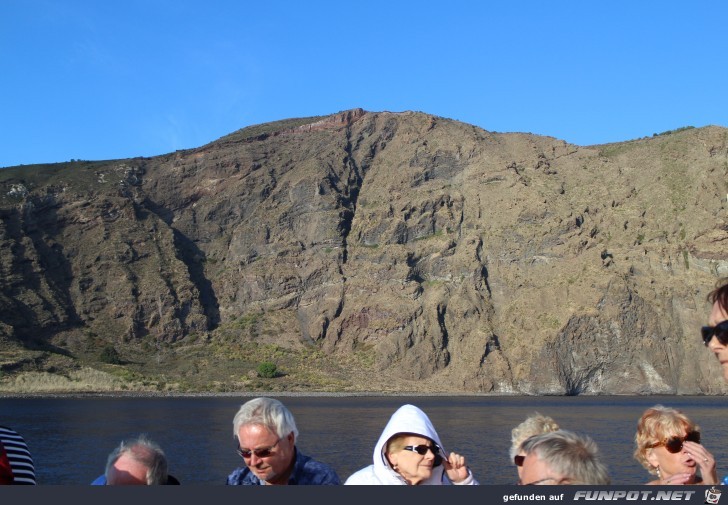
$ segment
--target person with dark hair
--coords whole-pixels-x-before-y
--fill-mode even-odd
[[[36,483],[34,463],[27,445],[22,436],[14,430],[8,427],[0,426],[0,442],[4,447],[8,462],[12,471],[13,479],[13,484],[19,485],[35,485]]]
[[[728,382],[728,281],[724,280],[723,285],[715,289],[708,295],[708,299],[712,304],[712,308],[707,326],[703,326],[701,331],[703,340],[705,344],[715,355],[722,367],[724,379]]]
[[[237,451],[245,464],[229,474],[226,483],[231,485],[340,485],[339,477],[331,467],[300,452],[296,446],[298,432],[293,415],[279,400],[262,397],[250,400],[240,407],[233,420],[233,433],[237,443]]]
[[[453,452],[447,453],[431,421],[423,411],[414,405],[403,405],[391,417],[374,448],[372,464],[356,472],[347,479],[345,485],[478,485],[477,481],[468,467],[463,456]]]
[[[521,450],[525,455],[519,485],[610,485],[610,479],[607,468],[601,461],[597,445],[591,438],[566,430],[558,430],[530,437],[522,443]]]
[[[156,485],[179,484],[178,480],[168,474],[168,465],[164,451],[154,442],[142,435],[134,439],[123,441],[112,452],[108,457],[105,474],[94,481],[92,485]]]

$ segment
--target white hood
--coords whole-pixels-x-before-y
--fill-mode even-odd
[[[427,415],[416,406],[407,404],[399,408],[391,417],[384,429],[374,449],[373,458],[374,475],[384,484],[405,484],[404,479],[391,468],[385,454],[386,444],[390,438],[399,433],[409,433],[429,438],[440,447],[443,458],[447,456],[439,436]],[[442,484],[444,468],[442,464],[433,468],[431,477],[419,484],[423,485]]]

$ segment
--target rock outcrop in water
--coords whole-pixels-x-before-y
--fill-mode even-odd
[[[326,117],[289,120],[243,129],[203,147],[158,157],[8,168],[0,171],[0,334],[4,380],[32,370],[62,374],[82,364],[133,371],[137,379],[164,374],[167,382],[194,388],[321,388],[320,377],[330,377],[332,389],[554,394],[724,393],[725,389],[717,365],[699,340],[699,328],[709,313],[705,295],[728,270],[728,186],[728,129],[707,127],[609,145],[580,147],[552,138],[527,134],[500,134],[423,113],[369,113],[358,109]],[[277,383],[256,384],[241,378],[262,355],[247,355],[265,347],[289,367]],[[98,364],[98,351],[111,348],[120,355],[119,363]],[[326,360],[331,369],[310,370],[315,360]]]

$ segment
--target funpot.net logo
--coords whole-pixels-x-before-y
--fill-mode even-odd
[[[573,501],[621,501],[625,500],[630,501],[689,501],[698,492],[694,490],[605,490],[596,491],[580,490],[575,492]],[[708,490],[706,493],[706,502],[715,505],[717,501],[708,502]],[[717,489],[718,497],[721,492]]]

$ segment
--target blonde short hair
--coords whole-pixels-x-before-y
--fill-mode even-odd
[[[691,431],[699,431],[699,426],[691,421],[682,411],[660,405],[657,405],[646,410],[639,419],[635,439],[635,446],[634,457],[646,469],[652,474],[657,474],[657,469],[650,464],[647,459],[647,454],[649,450],[660,445],[668,438],[681,436]]]
[[[547,433],[559,430],[559,425],[551,417],[542,415],[537,412],[530,416],[511,431],[511,436],[510,461],[513,462],[515,457],[520,451],[522,443],[531,436]]]

